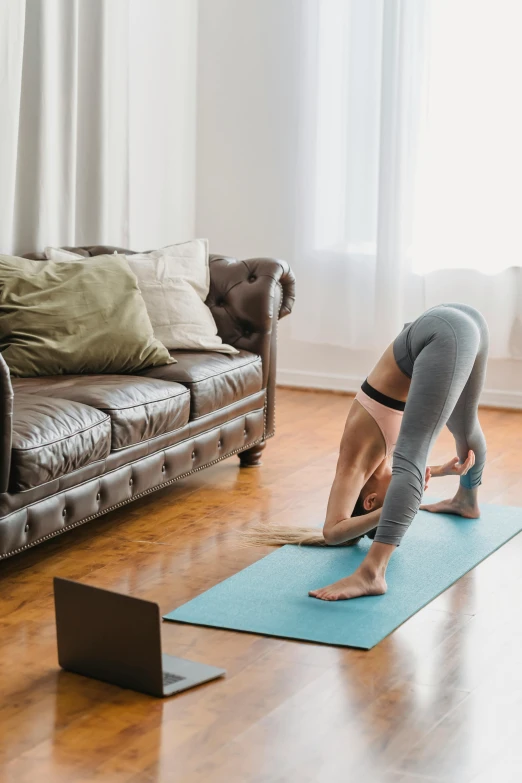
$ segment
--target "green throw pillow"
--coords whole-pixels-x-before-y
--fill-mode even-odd
[[[81,261],[67,262],[39,261],[0,255],[0,350],[13,376],[24,377],[50,375],[96,373],[134,373],[149,367],[169,364],[174,361],[163,344],[156,339],[136,279],[124,257],[117,255],[103,255]]]

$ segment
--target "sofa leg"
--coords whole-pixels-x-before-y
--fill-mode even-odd
[[[257,467],[262,464],[261,457],[263,451],[266,445],[266,440],[238,454],[240,461],[240,467]]]

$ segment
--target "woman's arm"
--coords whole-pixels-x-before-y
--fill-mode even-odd
[[[455,457],[446,463],[440,466],[432,466],[429,468],[431,477],[456,476],[466,475],[467,473],[475,463],[475,454],[471,449],[468,453],[467,459],[462,463],[459,462],[459,458]]]
[[[380,518],[381,510],[380,508],[364,515],[342,519],[334,524],[327,525],[323,530],[323,534],[327,545],[332,546],[336,546],[361,536],[373,529],[377,526]]]

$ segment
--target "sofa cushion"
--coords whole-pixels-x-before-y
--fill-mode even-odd
[[[87,465],[106,458],[110,452],[111,440],[110,420],[108,415],[85,405],[58,398],[43,397],[37,394],[15,393],[12,434],[11,489],[16,492],[27,490],[53,480]]]
[[[28,393],[33,392],[46,396],[54,396],[88,405],[101,411],[110,417],[112,431],[111,448],[114,451],[178,429],[188,422],[190,407],[190,394],[184,386],[166,381],[136,376],[100,375],[86,375],[82,376],[57,376],[41,378],[13,379],[15,398],[19,390]]]
[[[262,362],[258,355],[243,350],[234,355],[226,355],[210,352],[170,351],[178,363],[149,369],[140,373],[146,376],[180,383],[190,389],[191,397],[191,419],[195,419],[234,403],[262,389]]]

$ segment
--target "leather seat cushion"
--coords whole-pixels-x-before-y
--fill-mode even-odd
[[[188,422],[190,409],[190,393],[184,386],[166,381],[127,375],[79,375],[16,379],[13,383],[16,398],[19,391],[28,392],[35,392],[43,396],[54,396],[91,406],[109,416],[112,430],[111,443],[111,450],[115,451],[173,431],[183,426]]]
[[[149,369],[139,373],[151,378],[158,378],[182,384],[191,390],[191,419],[195,419],[237,402],[248,396],[258,392],[262,389],[262,361],[258,355],[242,350],[238,354],[228,355],[212,352],[169,351],[178,363]]]
[[[36,394],[15,393],[12,436],[11,490],[17,492],[27,490],[53,480],[94,462],[105,459],[110,454],[111,440],[110,418],[107,414],[82,404],[61,399],[44,397]]]

